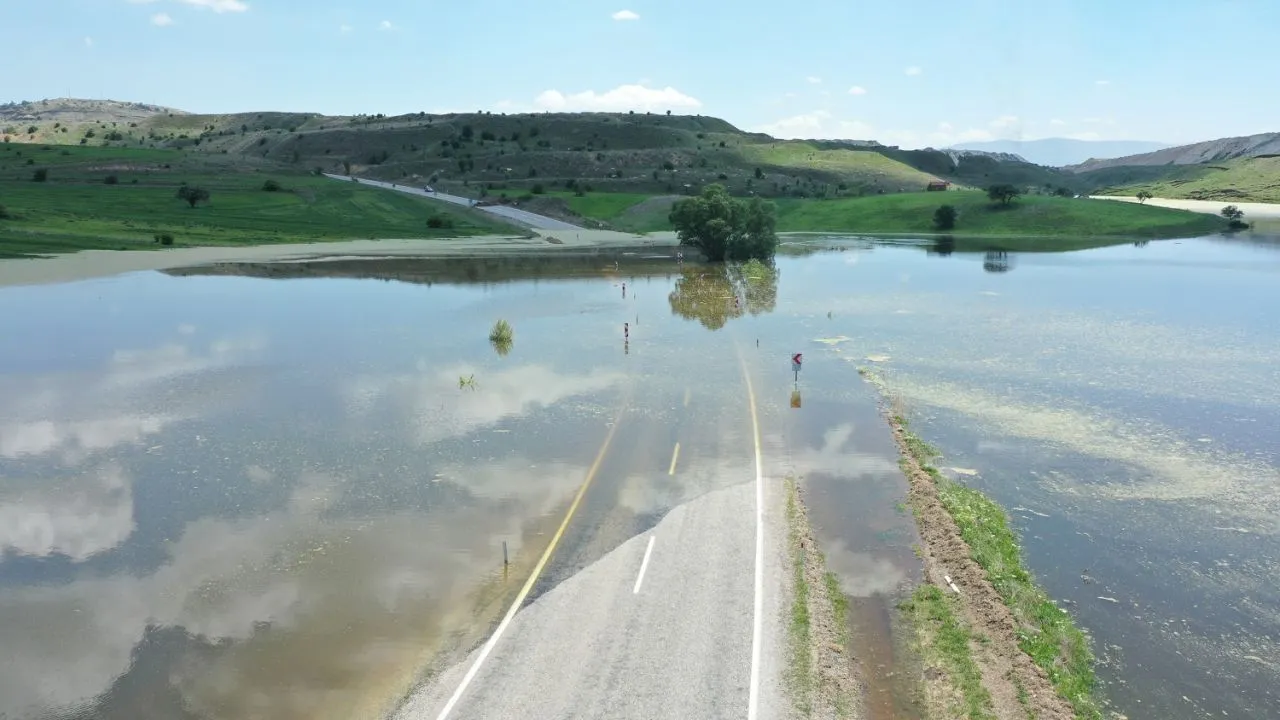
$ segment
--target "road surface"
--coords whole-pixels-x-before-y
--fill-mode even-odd
[[[1280,219],[1280,204],[1270,203],[1235,202],[1220,200],[1204,200],[1149,198],[1145,204],[1161,207],[1186,210],[1217,215],[1226,205],[1235,205],[1245,213],[1245,220],[1260,219]],[[1093,199],[1112,200],[1128,202],[1139,202],[1135,196],[1089,196]]]
[[[638,399],[649,407],[631,407],[620,415],[557,535],[546,551],[551,563],[536,570],[486,643],[421,686],[395,714],[399,720],[486,720],[502,718],[645,720],[761,720],[786,716],[788,705],[782,683],[785,661],[786,530],[782,484],[764,479],[754,395],[745,382],[745,368],[738,402],[723,403],[687,391],[683,397]],[[668,512],[662,502],[676,498]]]
[[[473,200],[469,198],[433,191],[429,192],[417,186],[326,173],[325,176],[335,180],[350,182],[355,181],[361,184],[427,197],[480,210],[539,230],[558,230],[563,231],[582,230],[583,228],[563,221],[514,208],[503,206],[484,206],[476,207]]]

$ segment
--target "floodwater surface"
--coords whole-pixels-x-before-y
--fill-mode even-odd
[[[897,647],[888,634],[894,599],[919,578],[897,456],[858,367],[876,371],[945,456],[942,466],[1010,507],[1034,572],[1094,636],[1108,696],[1128,716],[1262,716],[1279,702],[1280,659],[1280,336],[1273,327],[1280,296],[1280,253],[1273,244],[1203,239],[1057,254],[948,254],[851,238],[821,238],[766,277],[679,263],[657,251],[470,260],[357,259],[223,266],[0,290],[0,699],[0,717],[351,718],[387,715],[423,678],[482,639],[524,581],[593,466],[596,478],[533,593],[533,599],[693,498],[753,478],[745,376],[751,375],[761,409],[767,477],[802,476],[816,531],[847,596],[875,718],[912,716],[892,673]],[[509,344],[487,338],[498,318],[515,328]],[[789,364],[797,351],[805,355],[798,379]]]

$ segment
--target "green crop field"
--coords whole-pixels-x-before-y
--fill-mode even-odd
[[[225,245],[303,242],[351,239],[446,237],[515,231],[482,213],[423,198],[369,188],[310,175],[239,171],[218,165],[219,157],[191,159],[176,151],[142,149],[17,146],[0,147],[0,204],[8,217],[0,220],[0,256],[16,256],[94,248],[133,249],[157,247],[156,234],[171,234],[175,245]],[[193,208],[175,196],[183,182],[209,190],[210,200]],[[262,188],[269,179],[279,183],[281,190],[269,193]],[[49,173],[45,182],[33,182],[34,173],[42,168]],[[118,184],[106,184],[107,176],[115,176]]]
[[[1199,213],[1102,200],[1076,199],[1033,195],[1019,198],[1006,207],[994,204],[981,192],[948,192],[944,193],[908,193],[822,201],[778,200],[778,230],[786,232],[852,232],[872,234],[937,234],[932,222],[933,211],[942,204],[950,204],[959,211],[957,225],[950,233],[958,236],[1097,237],[1161,238],[1198,236],[1221,231],[1226,227],[1222,219]]]

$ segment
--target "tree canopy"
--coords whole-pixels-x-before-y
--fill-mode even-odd
[[[208,190],[203,188],[193,186],[183,185],[177,190],[177,197],[187,202],[193,208],[201,201],[207,202],[210,198],[210,194]]]
[[[1011,184],[1004,183],[990,186],[987,191],[988,197],[993,201],[998,201],[1003,205],[1007,205],[1020,194],[1022,194],[1022,190]]]
[[[714,184],[706,187],[700,196],[681,200],[673,206],[669,219],[676,231],[681,245],[695,247],[710,261],[759,259],[768,260],[774,256],[778,242],[776,232],[776,206],[755,196],[749,201],[731,197],[723,186]]]

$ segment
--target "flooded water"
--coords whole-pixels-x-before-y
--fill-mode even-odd
[[[947,457],[942,464],[1012,508],[1034,571],[1095,636],[1112,702],[1130,717],[1264,716],[1280,683],[1280,335],[1273,328],[1280,295],[1280,254],[1271,245],[1202,240],[1127,246],[1060,255],[949,254],[834,237],[814,243],[824,251],[780,259],[771,279],[678,264],[651,251],[473,260],[346,260],[218,267],[0,290],[0,665],[0,717],[345,718],[384,716],[443,661],[476,644],[506,608],[594,465],[596,478],[533,593],[535,598],[692,498],[752,477],[743,375],[745,365],[759,395],[768,476],[803,476],[816,530],[847,595],[875,718],[911,717],[909,693],[895,682],[896,647],[889,632],[893,599],[919,575],[896,455],[858,366],[874,367]],[[501,317],[515,328],[512,343],[489,343],[489,327]],[[788,356],[805,353],[798,383]]]

